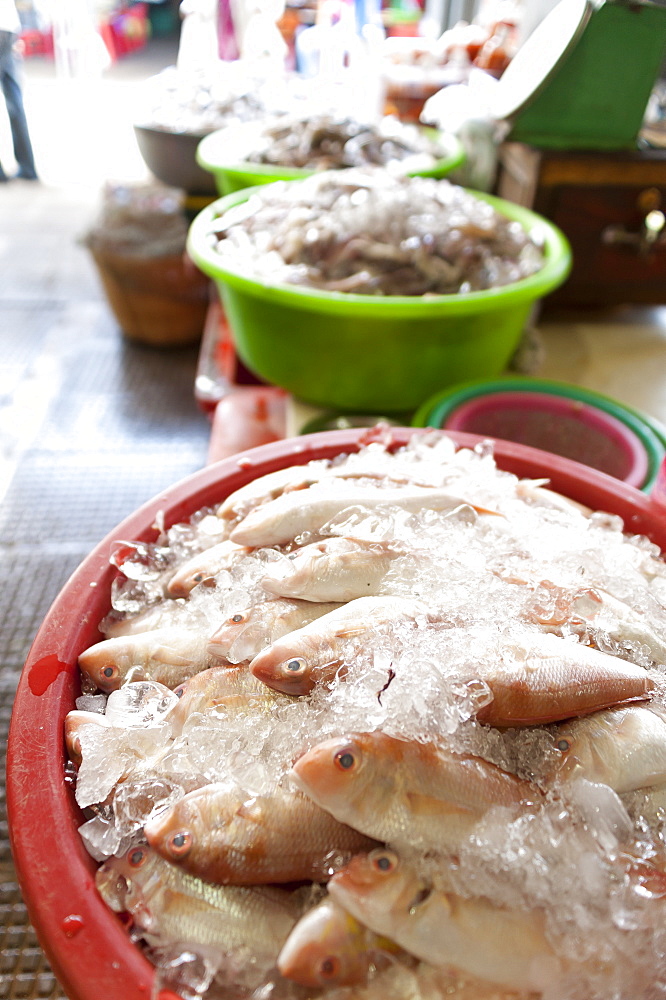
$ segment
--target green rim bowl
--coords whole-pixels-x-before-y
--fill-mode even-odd
[[[534,303],[565,281],[571,267],[571,249],[563,233],[550,222],[527,209],[494,196],[470,192],[522,226],[542,242],[546,261],[539,272],[512,284],[476,292],[425,297],[356,295],[254,279],[221,257],[211,244],[217,220],[230,208],[249,199],[253,191],[244,190],[215,201],[196,216],[188,233],[187,251],[199,268],[215,281],[221,295],[238,354],[245,365],[258,376],[310,404],[361,413],[411,411],[444,387],[473,379],[495,377],[504,370],[518,344]]]
[[[442,391],[423,403],[412,417],[412,426],[453,429],[464,407],[473,402],[497,398],[500,411],[506,397],[513,393],[540,394],[545,397],[553,396],[568,400],[573,404],[581,407],[581,413],[591,407],[603,412],[623,426],[635,439],[644,452],[647,467],[645,477],[641,483],[631,483],[646,493],[650,492],[656,482],[662,462],[666,456],[666,428],[660,422],[628,405],[589,388],[561,381],[517,376],[510,376],[491,381],[481,380],[471,381]],[[540,446],[544,450],[550,450],[543,441]],[[472,430],[467,427],[456,427],[455,429]]]
[[[301,179],[312,175],[315,171],[311,169],[291,167],[271,164],[253,163],[248,161],[230,162],[226,160],[225,142],[227,129],[220,129],[203,138],[197,147],[196,158],[198,165],[213,174],[217,189],[222,196],[251,187],[268,184],[281,180],[287,181]],[[461,142],[452,133],[443,133],[424,127],[424,132],[433,136],[447,150],[445,155],[439,159],[428,169],[412,172],[407,175],[441,178],[446,176],[458,168],[465,162],[466,154]]]

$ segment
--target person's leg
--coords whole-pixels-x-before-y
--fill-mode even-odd
[[[16,60],[13,53],[14,33],[0,30],[0,81],[7,108],[11,129],[14,153],[18,166],[18,176],[27,179],[36,179],[37,175],[24,107]]]
[[[7,182],[9,178],[5,172],[1,164],[0,165],[0,183]],[[0,79],[2,75],[2,40],[0,40]],[[0,32],[0,35],[8,34],[5,32]]]

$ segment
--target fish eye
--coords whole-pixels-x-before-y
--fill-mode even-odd
[[[378,851],[370,853],[369,858],[374,869],[383,874],[389,874],[397,868],[398,862],[397,856],[391,852],[387,851]]]
[[[167,842],[167,847],[171,855],[178,858],[183,857],[189,852],[192,846],[192,835],[186,831],[179,831],[171,836]]]
[[[355,747],[351,745],[344,747],[335,753],[334,760],[335,766],[342,771],[348,772],[357,767],[360,757],[360,751]]]
[[[319,974],[322,979],[329,980],[338,975],[340,968],[340,960],[335,956],[329,956],[322,960],[319,966]]]
[[[556,742],[555,746],[558,751],[565,753],[571,749],[571,741],[565,738],[561,738]]]
[[[133,868],[139,868],[144,864],[147,858],[147,852],[141,848],[136,848],[129,853],[128,858],[129,865]]]
[[[244,623],[248,618],[247,614],[243,613],[236,613],[227,620],[227,624],[235,624],[233,625]]]
[[[102,669],[101,673],[105,678],[110,679],[114,677],[117,673],[117,667],[114,665],[108,665]]]
[[[294,658],[283,662],[282,668],[285,673],[292,676],[305,673],[307,665],[305,658]]]

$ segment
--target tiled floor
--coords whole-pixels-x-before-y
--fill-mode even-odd
[[[41,184],[16,181],[0,186],[0,555],[4,582],[0,594],[0,723],[3,746],[14,686],[30,643],[49,604],[73,568],[98,540],[125,516],[164,487],[205,464],[210,427],[192,396],[197,348],[169,352],[133,345],[123,339],[102,293],[93,264],[80,239],[94,220],[104,180],[141,180],[147,176],[132,134],[139,82],[172,61],[175,50],[173,43],[159,39],[146,51],[126,57],[102,78],[78,83],[56,79],[52,62],[26,62],[26,99]],[[541,351],[537,374],[581,384],[622,400],[666,423],[666,307],[651,309],[628,309],[546,319],[539,324]],[[12,925],[0,939],[0,998],[60,996],[31,934],[10,863],[3,805],[0,823],[0,920],[6,908]],[[11,156],[4,124],[0,118],[0,159],[10,171]]]

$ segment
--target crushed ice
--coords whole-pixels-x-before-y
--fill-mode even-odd
[[[143,824],[192,789],[214,782],[235,781],[251,796],[267,794],[285,778],[296,756],[328,737],[378,729],[405,739],[442,743],[460,752],[477,755],[548,790],[543,803],[524,809],[494,807],[485,814],[454,864],[416,858],[430,878],[465,896],[482,896],[500,905],[544,910],[551,944],[577,969],[547,1000],[622,1000],[666,996],[666,932],[660,893],[666,890],[651,868],[666,849],[666,784],[619,795],[606,786],[579,778],[566,786],[548,785],[559,757],[550,726],[498,729],[476,722],[475,714],[492,700],[492,691],[475,675],[478,665],[502,655],[517,626],[552,631],[573,643],[586,643],[650,670],[657,680],[656,702],[666,704],[662,657],[655,654],[660,636],[666,636],[666,570],[657,548],[645,538],[624,534],[619,517],[586,511],[550,493],[545,483],[524,481],[496,469],[489,445],[457,451],[445,434],[419,433],[393,456],[380,441],[328,463],[312,463],[312,491],[343,491],[354,473],[378,489],[396,487],[395,479],[446,489],[468,502],[450,512],[344,509],[319,532],[306,530],[283,549],[260,547],[214,577],[214,586],[196,586],[186,599],[170,599],[165,588],[176,567],[219,541],[254,505],[251,499],[226,523],[211,510],[197,512],[188,523],[165,528],[153,546],[126,544],[116,562],[122,574],[113,592],[113,609],[100,626],[104,635],[149,631],[168,623],[209,636],[237,611],[275,598],[260,586],[267,563],[284,559],[295,545],[337,536],[396,542],[405,554],[391,562],[377,593],[421,599],[428,613],[411,620],[395,619],[358,638],[344,640],[337,651],[342,666],[333,679],[303,698],[277,698],[260,711],[220,705],[193,712],[179,730],[170,719],[179,695],[149,678],[128,683],[107,696],[93,691],[78,699],[77,709],[105,716],[106,726],[89,721],[79,731],[82,759],[76,782],[76,800],[89,817],[80,830],[88,851],[98,860],[121,854],[140,839]],[[397,963],[367,987],[367,997],[502,997],[501,991],[469,992],[465,983],[428,968],[408,969]],[[179,958],[169,951],[161,976],[194,996],[209,987],[215,972],[198,956]],[[330,990],[331,1000],[346,1000],[350,991]],[[652,646],[643,633],[646,622],[657,638]],[[620,621],[613,600],[628,609]],[[266,982],[267,997],[277,988]]]

